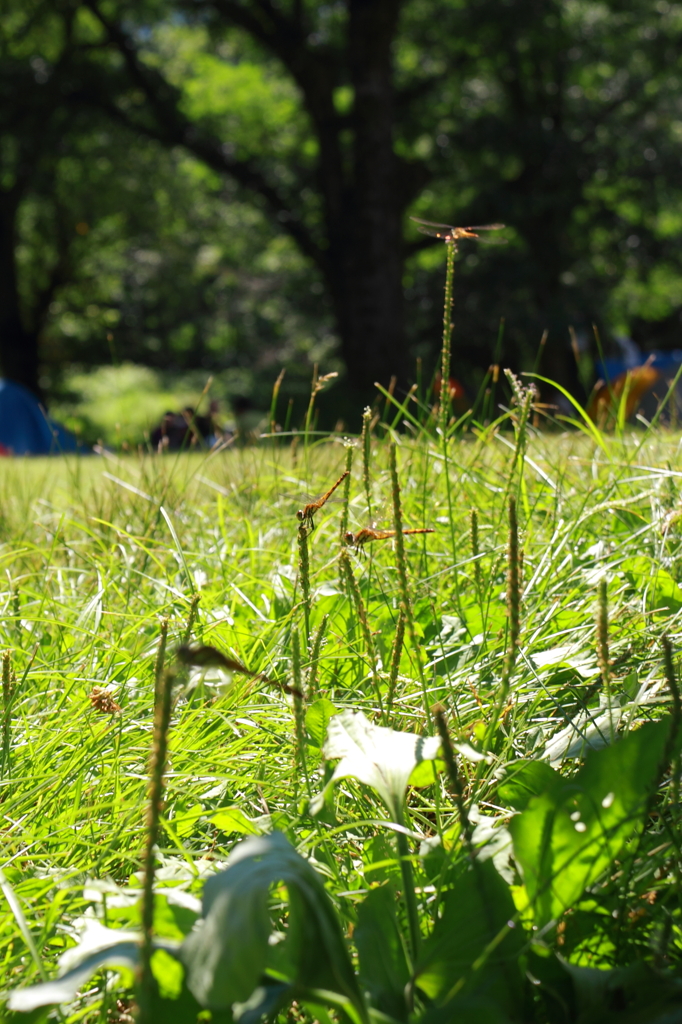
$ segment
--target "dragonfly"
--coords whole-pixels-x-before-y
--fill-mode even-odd
[[[432,222],[415,217],[410,217],[416,223],[419,231],[427,235],[441,239],[447,242],[454,243],[463,238],[474,239],[487,244],[506,244],[506,239],[495,237],[491,238],[479,236],[478,232],[495,231],[503,229],[506,225],[499,223],[479,226],[459,227],[437,222]]]
[[[396,536],[396,531],[392,529],[378,530],[366,527],[354,533],[349,531],[345,536],[345,543],[350,546],[353,546],[358,554],[364,550],[364,545],[369,542],[388,539]],[[427,534],[436,532],[431,528],[402,529],[402,535]]]
[[[324,505],[338,487],[345,479],[349,475],[349,471],[345,470],[338,479],[327,492],[315,500],[307,504],[301,509],[297,511],[296,515],[301,524],[309,527],[311,530],[314,529],[314,516]]]

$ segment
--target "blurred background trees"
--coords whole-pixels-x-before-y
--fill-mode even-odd
[[[373,384],[396,375],[403,390],[414,378],[416,357],[430,374],[439,348],[444,247],[414,231],[409,214],[458,224],[505,221],[509,243],[505,248],[462,247],[457,270],[454,345],[456,374],[472,392],[492,360],[503,316],[502,361],[519,369],[535,366],[581,395],[569,326],[586,367],[595,356],[593,323],[608,346],[627,333],[643,347],[681,347],[682,275],[678,239],[682,225],[682,94],[680,87],[682,8],[666,1],[589,3],[545,0],[357,0],[329,4],[302,0],[2,0],[0,67],[0,351],[3,373],[50,397],[63,394],[69,368],[136,362],[166,373],[193,370],[217,374],[225,392],[248,394],[262,407],[280,366],[288,366],[287,395],[304,392],[314,362],[341,371],[337,408],[348,415],[372,397]]]

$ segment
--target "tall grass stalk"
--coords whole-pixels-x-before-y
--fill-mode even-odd
[[[366,407],[363,413],[362,422],[361,445],[363,464],[363,483],[365,491],[367,506],[367,516],[371,520],[372,512],[371,485],[371,432],[372,412],[370,408]]]
[[[537,393],[534,384],[525,387],[509,369],[504,371],[511,388],[514,402],[516,406],[516,413],[512,417],[515,436],[515,445],[513,457],[509,470],[505,496],[509,494],[513,485],[515,472],[518,466],[518,477],[517,492],[521,483],[526,449],[528,441],[528,426],[530,415]]]
[[[348,530],[350,492],[352,477],[352,471],[354,448],[352,443],[347,443],[345,459],[345,472],[348,474],[344,481],[342,496],[342,506],[340,524],[340,543],[343,547],[345,543],[345,536]]]
[[[450,389],[451,343],[453,329],[452,318],[454,274],[455,268],[456,243],[454,239],[446,241],[446,273],[444,303],[441,362],[440,411],[440,429],[443,440],[447,437],[451,406]]]
[[[606,578],[599,581],[598,592],[596,626],[597,655],[602,684],[605,692],[609,710],[610,735],[613,736],[613,717],[608,635],[608,595]]]
[[[665,635],[661,639],[663,651],[664,669],[666,681],[672,700],[671,728],[666,751],[666,761],[672,761],[671,774],[671,801],[673,816],[673,828],[676,828],[679,822],[680,765],[680,752],[674,741],[678,734],[682,720],[682,703],[676,669],[674,665],[672,645],[669,636]]]
[[[311,609],[310,586],[310,569],[308,545],[308,531],[303,522],[298,528],[297,534],[299,557],[299,580],[301,588],[304,615],[305,637],[306,649],[310,643],[310,613]]]
[[[473,842],[473,832],[465,800],[465,787],[457,765],[456,758],[447,726],[444,712],[442,708],[436,708],[434,717],[438,733],[441,740],[441,751],[457,807],[460,821],[460,829],[465,847],[472,862],[475,857],[475,848]]]
[[[310,700],[314,698],[317,693],[320,654],[326,631],[329,618],[328,614],[325,614],[314,634],[310,654],[310,663],[307,684],[307,699]]]
[[[401,609],[405,615],[411,646],[411,653],[417,667],[422,693],[424,712],[427,723],[431,726],[431,714],[419,643],[417,638],[408,584],[403,528],[400,486],[397,467],[396,445],[393,441],[389,447],[389,462],[391,479],[396,558],[401,599]]]
[[[155,1024],[152,1007],[155,985],[151,963],[153,951],[155,863],[160,818],[163,802],[163,794],[171,713],[173,676],[170,671],[163,671],[156,690],[153,741],[151,756],[146,828],[146,842],[143,860],[143,886],[141,910],[142,940],[137,996],[138,1003],[137,1020],[142,1024]]]
[[[281,385],[285,375],[285,369],[282,369],[277,378],[273,386],[269,416],[270,432],[274,435],[277,427],[276,416],[277,402]]]
[[[165,616],[160,620],[159,627],[159,640],[154,667],[154,671],[155,691],[159,687],[164,671],[168,634],[169,624],[169,618]]]
[[[309,401],[304,422],[304,447],[306,455],[306,461],[308,455],[309,433],[312,422],[315,400],[318,390],[318,364],[314,363]]]
[[[311,427],[313,426],[313,417],[316,397],[324,389],[327,384],[338,376],[338,372],[333,372],[320,376],[318,373],[318,364],[314,365],[310,397],[304,423],[304,444],[306,460],[306,472],[309,467],[309,439]]]
[[[303,702],[299,694],[303,693],[303,676],[301,660],[301,646],[298,628],[294,628],[291,639],[292,665],[292,674],[295,692],[292,698],[293,702],[294,720],[296,741],[295,746],[295,759],[294,769],[300,768],[304,776],[309,798],[311,794],[310,784],[307,767],[305,729],[305,714]],[[298,791],[298,775],[295,774],[295,796]]]
[[[387,695],[387,717],[389,721],[392,711],[404,641],[406,618],[404,610],[401,608],[397,619],[392,650]]]
[[[508,543],[506,596],[508,623],[509,624],[506,674],[508,677],[513,669],[516,661],[520,631],[520,614],[521,602],[520,579],[520,560],[516,500],[511,496],[508,506],[508,520],[509,526]]]
[[[455,258],[457,250],[456,243],[454,239],[446,241],[446,276],[444,296],[443,327],[441,359],[441,380],[439,400],[439,424],[446,489],[456,603],[460,612],[459,582],[457,569],[458,553],[455,528],[453,498],[449,465],[448,430],[451,409],[450,386],[451,342],[453,329],[452,316]]]
[[[377,655],[368,620],[366,609],[358,583],[354,575],[350,558],[347,549],[342,549],[339,556],[341,571],[346,582],[358,619],[363,637],[365,649],[380,716],[386,725],[386,723],[381,693],[381,687],[377,669]]]
[[[470,511],[470,537],[473,562],[474,580],[479,603],[482,601],[482,582],[480,560],[479,535],[479,518],[477,509],[474,506]]]
[[[516,662],[520,632],[520,619],[521,601],[519,567],[518,525],[515,499],[511,496],[508,501],[508,536],[506,592],[507,624],[507,644],[498,696],[493,708],[493,712],[486,732],[485,743],[486,749],[491,746],[494,734],[506,704],[510,689],[512,675]]]
[[[0,778],[10,772],[11,726],[11,712],[13,695],[11,651],[7,650],[2,653],[2,690],[3,706],[2,729],[2,763],[0,769]]]
[[[182,643],[184,644],[188,643],[191,638],[197,618],[199,605],[201,598],[200,594],[193,594],[190,600],[190,605],[186,624],[182,639]]]

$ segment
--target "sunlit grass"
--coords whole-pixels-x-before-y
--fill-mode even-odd
[[[347,457],[340,441],[293,455],[287,446],[245,448],[213,455],[3,461],[0,465],[0,642],[11,654],[16,681],[9,711],[8,748],[3,751],[1,867],[20,900],[47,973],[94,897],[85,882],[104,879],[126,886],[140,867],[153,704],[153,675],[161,617],[169,618],[168,662],[185,635],[193,596],[201,595],[192,639],[218,647],[253,670],[291,680],[292,633],[302,622],[296,516],[305,492],[322,492],[341,474]],[[507,626],[505,595],[508,495],[516,495],[523,558],[520,648],[491,763],[462,761],[470,801],[496,826],[506,821],[495,799],[496,767],[516,757],[552,755],[547,743],[582,709],[599,707],[595,620],[599,580],[608,579],[612,687],[627,723],[658,715],[670,698],[663,685],[659,636],[679,637],[682,604],[680,551],[682,455],[677,435],[605,439],[605,450],[582,435],[532,435],[522,472],[510,479],[510,435],[458,441],[449,450],[452,516],[448,508],[441,446],[400,437],[398,464],[405,527],[434,527],[436,533],[404,538],[418,650],[405,642],[390,716],[395,729],[429,731],[417,658],[421,660],[428,704],[445,706],[454,738],[480,746],[500,690]],[[298,759],[292,698],[266,684],[211,672],[195,676],[179,666],[161,852],[167,878],[187,876],[196,892],[209,865],[223,859],[244,828],[278,828],[325,866],[330,887],[352,920],[353,891],[363,889],[362,847],[379,813],[375,802],[353,785],[340,788],[335,818],[309,816],[308,795],[322,788],[320,746],[307,744],[305,774]],[[311,636],[328,615],[316,686],[337,708],[352,707],[378,722],[378,701],[363,630],[339,574],[339,510],[326,505],[308,539],[311,564]],[[350,556],[372,633],[381,693],[385,697],[401,594],[393,547],[390,541],[368,545],[366,557]],[[0,989],[37,979],[37,973],[8,902],[0,900]],[[411,791],[412,826],[426,837],[446,828],[455,813],[445,792],[429,786]],[[386,443],[374,441],[370,461],[371,503],[390,517],[391,487]],[[355,530],[368,522],[359,450],[353,472],[349,520]],[[84,1002],[87,1020],[105,1020],[109,997],[94,988]],[[88,698],[94,687],[106,687],[122,712],[100,714]],[[477,509],[479,557],[472,555],[470,509]],[[653,920],[644,918],[631,943],[646,945]],[[127,917],[112,904],[103,914],[111,926]],[[568,649],[558,661],[532,657],[559,647]],[[655,857],[637,884],[654,885]],[[217,819],[217,812],[233,806],[243,813]]]

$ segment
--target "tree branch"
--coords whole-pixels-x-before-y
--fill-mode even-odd
[[[326,256],[306,226],[292,209],[291,202],[268,182],[252,161],[236,158],[216,139],[200,133],[196,125],[188,120],[178,109],[178,92],[156,70],[148,68],[141,60],[131,39],[120,27],[109,22],[99,10],[95,0],[86,0],[87,4],[103,26],[110,40],[122,54],[132,81],[144,92],[153,113],[156,124],[146,124],[130,117],[115,103],[99,94],[83,93],[80,98],[85,104],[93,102],[130,128],[167,145],[181,145],[217,172],[227,174],[240,184],[261,196],[282,227],[298,245],[302,252],[314,261],[322,271],[326,271]]]

